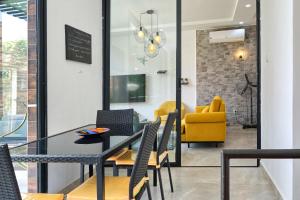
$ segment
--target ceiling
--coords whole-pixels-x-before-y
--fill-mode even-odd
[[[247,25],[251,25],[255,24],[256,12],[255,0],[182,0],[182,22],[184,28],[192,29],[217,28],[215,27],[233,26],[240,25],[240,21]],[[176,0],[111,0],[111,25],[113,30],[124,30],[129,28],[131,24],[138,24],[139,14],[147,10],[152,9],[158,13],[159,17],[159,22],[164,28],[175,26],[176,22]],[[150,17],[143,17],[143,23],[150,25]],[[251,7],[247,8],[244,6],[251,3]]]

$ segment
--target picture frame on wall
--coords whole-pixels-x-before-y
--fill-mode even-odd
[[[75,28],[69,25],[65,25],[65,33],[66,53],[66,60],[70,60],[74,61],[88,64],[92,64],[92,35],[90,34]]]

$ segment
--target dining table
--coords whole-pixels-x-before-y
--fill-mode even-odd
[[[77,163],[81,165],[80,172],[78,172],[78,177],[81,183],[84,181],[85,174],[83,166],[88,165],[89,167],[89,176],[92,176],[95,168],[97,180],[97,200],[101,200],[105,199],[105,171],[107,163],[106,160],[113,155],[122,149],[131,145],[140,140],[143,132],[142,130],[137,132],[130,136],[116,135],[108,131],[101,134],[86,136],[80,135],[80,131],[96,128],[96,125],[92,124],[80,127],[43,138],[18,145],[10,148],[11,157],[13,162],[37,163],[41,165],[48,165],[48,163]],[[42,193],[47,191],[38,191]]]

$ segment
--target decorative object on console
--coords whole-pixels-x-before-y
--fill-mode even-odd
[[[137,42],[142,43],[144,43],[144,51],[147,57],[152,58],[156,57],[159,53],[160,49],[161,48],[165,45],[166,41],[166,37],[165,32],[164,32],[158,28],[158,14],[153,10],[147,10],[147,11],[140,14],[139,24],[138,28],[134,31],[134,35]],[[148,32],[146,28],[143,26],[142,22],[142,18],[144,14],[150,15],[151,23],[150,28],[150,32]],[[153,15],[156,15],[157,24],[156,25],[156,29],[154,32],[153,27]]]
[[[167,72],[167,70],[161,70],[157,71],[157,74],[166,74]]]
[[[145,56],[141,56],[143,57],[137,57],[137,60],[142,64],[145,66],[145,65],[149,60],[149,58]]]
[[[189,83],[189,82],[188,78],[181,78],[181,85],[188,85]]]

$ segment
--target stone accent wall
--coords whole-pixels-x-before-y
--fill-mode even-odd
[[[240,122],[250,121],[250,91],[246,92],[246,94],[242,96],[239,94],[246,84],[245,73],[249,75],[251,81],[256,84],[257,65],[256,46],[257,42],[256,37],[256,26],[245,27],[246,31],[246,38],[244,42],[210,44],[209,41],[209,31],[205,30],[197,31],[197,105],[204,105],[209,104],[214,96],[219,95],[225,100],[227,108],[227,121],[231,124],[237,124],[236,116]],[[253,108],[254,112],[253,117],[255,123],[256,121],[256,100],[257,102],[256,88],[253,91]],[[238,57],[240,51],[245,52],[244,60],[240,60]]]

